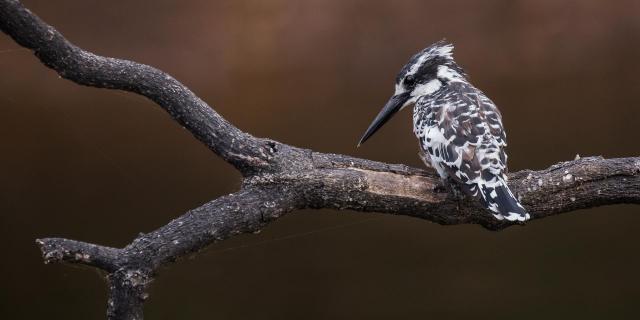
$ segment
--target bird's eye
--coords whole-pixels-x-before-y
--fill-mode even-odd
[[[414,85],[415,83],[415,79],[413,75],[408,75],[404,80],[404,85],[409,87]]]

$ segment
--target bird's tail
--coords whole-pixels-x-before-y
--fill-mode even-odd
[[[505,219],[509,221],[525,221],[531,218],[530,216],[515,197],[507,185],[505,180],[497,176],[494,184],[480,184],[479,187],[481,201],[485,207],[492,211],[494,216],[499,220]]]

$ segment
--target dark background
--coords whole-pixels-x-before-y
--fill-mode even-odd
[[[399,115],[362,148],[355,149],[357,140],[393,90],[394,75],[413,53],[444,37],[456,44],[455,58],[502,111],[509,136],[510,170],[540,169],[577,155],[638,156],[640,41],[640,1],[401,1],[289,0],[267,1],[25,1],[25,4],[79,46],[103,55],[125,58],[156,66],[176,77],[238,127],[253,134],[320,151],[342,153],[382,161],[420,166],[408,112]],[[305,211],[288,215],[256,235],[242,235],[212,246],[196,257],[165,268],[153,285],[145,311],[148,319],[406,319],[421,318],[566,319],[638,318],[640,297],[640,217],[637,206],[620,205],[578,211],[494,233],[472,225],[445,227],[412,218],[334,211]],[[34,241],[37,237],[59,236],[119,247],[126,245],[140,232],[149,232],[203,202],[238,189],[240,176],[177,125],[160,108],[144,98],[129,93],[82,87],[60,78],[31,55],[2,34],[0,38],[0,250],[1,254],[0,319],[102,319],[106,309],[106,287],[93,270],[65,265],[44,265]]]

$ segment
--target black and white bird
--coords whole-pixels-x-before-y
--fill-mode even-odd
[[[443,40],[432,45],[413,56],[396,77],[395,92],[371,124],[361,139],[358,145],[362,144],[369,138],[397,112],[410,104],[414,104],[413,121],[415,134],[418,139],[425,164],[435,169],[443,180],[451,184],[454,190],[461,190],[464,194],[478,199],[498,220],[521,221],[529,220],[530,216],[515,197],[507,185],[507,156],[505,152],[506,137],[499,111],[493,102],[467,80],[467,75],[455,62],[452,55],[453,46]]]

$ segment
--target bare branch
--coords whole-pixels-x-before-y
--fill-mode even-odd
[[[416,217],[447,225],[468,223],[477,224],[492,230],[502,229],[512,225],[495,219],[473,200],[461,200],[448,193],[443,193],[439,178],[433,173],[398,165],[390,165],[338,155],[314,154],[314,158],[321,173],[322,192],[314,190],[315,197],[311,196],[312,202],[306,204],[320,208],[332,208],[391,213]],[[608,204],[623,203],[640,203],[640,157],[631,158],[605,159],[601,157],[588,157],[577,160],[560,163],[540,171],[523,170],[509,175],[509,185],[535,220],[564,212]]]
[[[16,0],[1,0],[0,5],[0,29],[11,37],[19,44],[33,51],[42,63],[56,71],[60,76],[82,85],[100,88],[118,89],[133,92],[144,96],[155,102],[169,113],[171,117],[217,154],[244,173],[260,169],[268,164],[268,155],[261,140],[241,131],[224,119],[186,87],[168,74],[150,66],[130,61],[100,56],[83,50],[69,42],[54,28],[45,23]]]
[[[267,223],[297,208],[296,199],[292,197],[292,193],[277,186],[265,188],[244,188],[238,192],[218,198],[200,207],[190,211],[153,232],[141,235],[129,245],[123,249],[123,254],[127,259],[126,265],[134,267],[147,269],[154,271],[165,264],[197,251],[214,242],[220,241],[237,234],[257,232]]]
[[[50,264],[48,263],[64,262],[82,264],[100,269],[108,272],[112,272],[118,269],[118,257],[121,250],[114,248],[101,246],[79,241],[57,238],[46,238],[44,239],[37,239],[36,242],[40,247],[45,263]]]
[[[148,296],[146,289],[152,280],[149,274],[143,271],[134,269],[121,269],[107,275],[107,279],[109,284],[109,294],[107,310],[107,315],[108,319],[119,319],[136,320],[143,319],[143,304]]]
[[[455,198],[445,190],[434,173],[401,165],[388,164],[341,155],[319,153],[270,140],[255,138],[230,124],[177,80],[155,68],[129,61],[99,56],[74,46],[52,27],[46,24],[15,0],[0,0],[0,29],[21,45],[32,50],[41,61],[64,77],[82,85],[131,91],[145,96],[154,101],[204,144],[244,174],[243,187],[237,192],[214,200],[188,212],[155,231],[139,236],[122,250],[71,240],[52,238],[37,240],[46,263],[63,262],[83,264],[107,271],[110,291],[107,312],[109,319],[141,319],[147,287],[160,267],[236,234],[259,231],[266,224],[291,211],[306,208],[326,208],[405,215],[425,219],[446,225],[467,223],[478,224],[495,231],[511,225],[496,220],[474,201]],[[593,157],[560,163],[542,171],[523,170],[510,175],[510,185],[535,220],[578,209],[618,203],[640,203],[640,158],[607,159]]]

